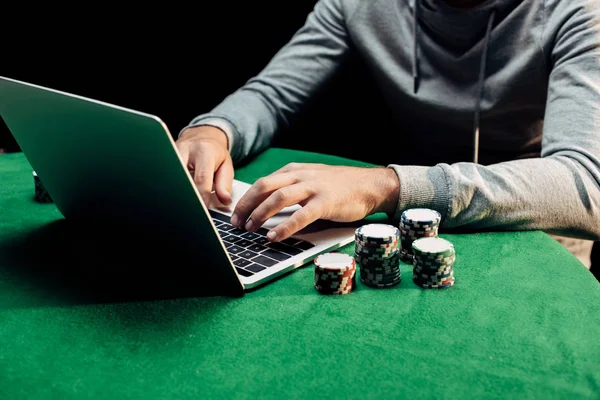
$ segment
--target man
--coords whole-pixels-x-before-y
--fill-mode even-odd
[[[600,237],[600,1],[596,0],[319,0],[303,26],[259,74],[222,101],[211,112],[197,116],[181,133],[176,143],[206,202],[213,187],[219,200],[229,205],[234,164],[265,149],[353,53],[361,56],[369,66],[402,129],[402,136],[387,132],[369,132],[370,140],[392,140],[398,151],[397,161],[381,168],[356,168],[335,166],[291,164],[256,182],[235,208],[231,223],[253,231],[285,206],[299,204],[303,207],[268,233],[271,240],[282,240],[319,218],[340,221],[353,221],[375,212],[385,212],[397,220],[404,208],[429,207],[442,213],[442,227],[488,230],[543,230],[582,249],[581,261],[588,267],[592,241]]]

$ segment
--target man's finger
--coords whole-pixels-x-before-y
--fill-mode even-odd
[[[213,187],[214,171],[214,157],[207,153],[198,154],[196,153],[191,156],[193,157],[192,161],[194,169],[194,182],[198,190],[203,201],[207,207],[209,206],[211,193]]]
[[[282,187],[276,190],[270,195],[259,205],[255,209],[250,216],[245,226],[246,230],[250,231],[254,231],[260,228],[265,222],[268,219],[279,212],[286,207],[304,203],[314,194],[307,184],[301,183]]]
[[[298,169],[305,168],[308,164],[293,162],[292,162],[285,165],[272,173],[271,175],[276,174],[278,174],[288,172],[297,171]]]
[[[308,204],[296,211],[287,219],[272,229],[267,234],[267,238],[272,241],[280,241],[285,239],[309,225],[311,223],[317,220],[320,216],[320,205],[316,202],[309,202]]]
[[[180,142],[176,142],[176,146],[182,163],[187,170],[189,170],[189,164],[188,166],[189,160],[189,150],[186,145],[181,145]]]
[[[239,200],[233,212],[231,221],[233,225],[239,227],[244,225],[256,207],[261,203],[272,193],[279,188],[297,183],[297,174],[293,173],[283,173],[281,174],[271,175],[261,178],[255,182]]]
[[[231,204],[232,200],[232,184],[234,176],[234,170],[233,166],[231,162],[227,160],[219,167],[215,174],[214,178],[214,182],[215,192],[219,201],[223,204],[227,205]]]

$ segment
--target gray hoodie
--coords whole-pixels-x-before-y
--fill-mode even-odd
[[[525,230],[536,229],[555,234],[600,240],[600,0],[489,0],[472,10],[455,9],[438,0],[319,0],[302,27],[261,72],[207,113],[194,118],[189,126],[208,124],[220,127],[229,135],[231,157],[236,162],[265,149],[277,133],[290,122],[354,51],[358,53],[370,68],[400,126],[407,127],[398,139],[388,132],[368,132],[371,140],[397,140],[398,162],[388,165],[397,172],[400,182],[400,195],[395,219],[407,208],[428,207],[441,212],[445,228]],[[407,154],[428,155],[432,163],[416,165]],[[462,154],[464,161],[449,163],[443,154]]]

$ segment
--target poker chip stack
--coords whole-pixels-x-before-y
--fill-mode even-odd
[[[37,202],[44,203],[50,203],[53,201],[48,193],[45,188],[40,179],[35,171],[33,171],[33,175],[35,188],[35,199]]]
[[[383,288],[394,286],[401,282],[401,272],[399,264],[399,229],[394,226],[385,224],[368,224],[360,227],[355,230],[355,252],[354,256],[360,267],[360,279],[362,283],[370,287]]]
[[[338,252],[332,252],[318,255],[314,261],[315,268],[314,271],[314,286],[317,291],[322,294],[333,295],[337,294],[341,295],[350,293],[355,286],[356,262],[354,258],[350,255]]]
[[[413,282],[423,288],[444,288],[453,286],[455,281],[454,275],[455,249],[453,244],[449,241],[445,239],[437,237],[418,238],[412,243],[413,253]]]
[[[412,244],[415,239],[426,237],[437,237],[439,225],[441,220],[441,215],[437,211],[424,208],[415,208],[406,210],[402,213],[399,225],[400,233],[400,257],[404,262],[412,263],[413,259],[413,255]]]

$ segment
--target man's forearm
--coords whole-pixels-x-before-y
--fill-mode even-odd
[[[598,184],[598,176],[594,177],[584,165],[573,157],[556,156],[544,158],[512,161],[490,166],[484,166],[471,163],[442,164],[432,167],[409,167],[397,165],[393,166],[398,174],[401,187],[395,218],[399,218],[404,208],[425,207],[435,209],[442,214],[443,226],[448,228],[463,227],[474,229],[540,230],[557,234],[594,240],[600,240],[600,188]]]

